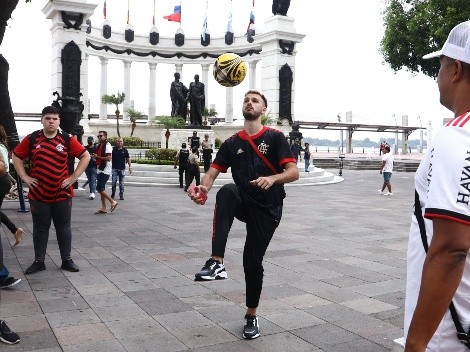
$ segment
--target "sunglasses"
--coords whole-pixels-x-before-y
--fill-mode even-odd
[[[98,135],[98,138],[105,136],[103,135]]]

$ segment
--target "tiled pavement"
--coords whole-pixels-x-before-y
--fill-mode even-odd
[[[378,196],[382,180],[378,171],[354,171],[344,170],[345,181],[334,185],[288,187],[283,218],[265,257],[265,282],[259,312],[262,337],[248,342],[241,338],[244,310],[244,284],[242,258],[244,226],[235,220],[229,239],[226,257],[229,280],[205,283],[193,282],[194,273],[200,269],[210,253],[211,225],[215,191],[204,206],[193,205],[180,188],[126,188],[126,199],[120,202],[115,212],[104,215],[94,215],[99,200],[89,201],[85,193],[78,194],[73,204],[73,258],[80,267],[79,274],[60,271],[60,259],[55,233],[51,231],[45,271],[26,277],[22,272],[33,260],[31,214],[16,212],[18,202],[4,202],[5,212],[18,224],[26,229],[27,235],[22,244],[12,249],[12,235],[1,232],[7,265],[14,276],[24,279],[15,289],[1,290],[0,315],[21,337],[21,343],[14,346],[0,345],[0,351],[198,351],[264,351],[336,351],[391,351],[393,339],[401,337],[404,297],[407,235],[413,200],[413,173],[393,173],[394,197]]]

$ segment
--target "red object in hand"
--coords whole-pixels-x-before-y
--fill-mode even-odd
[[[207,195],[203,192],[201,192],[195,193],[195,188],[196,188],[195,184],[192,183],[188,188],[188,193],[192,196],[197,196],[201,201],[200,205],[204,205],[207,199]]]

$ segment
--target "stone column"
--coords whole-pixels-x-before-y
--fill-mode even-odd
[[[258,60],[254,60],[254,61],[249,62],[249,89],[252,90],[256,90],[256,66],[258,62]]]
[[[208,107],[209,105],[208,85],[208,75],[210,64],[201,64],[202,70],[202,78],[201,78],[205,88],[204,90],[205,98],[205,106]]]
[[[99,96],[100,104],[100,110],[99,119],[102,120],[107,120],[107,104],[103,104],[101,101],[102,97],[107,94],[107,71],[108,59],[101,57],[100,58],[101,69],[100,84],[100,98]]]
[[[296,33],[294,25],[294,18],[279,15],[269,17],[265,22],[265,27],[263,37],[257,38],[256,42],[262,45],[262,51],[263,55],[261,77],[261,89],[266,97],[268,102],[269,110],[272,117],[277,120],[279,118],[280,104],[280,69],[287,64],[292,71],[293,79],[291,90],[291,100],[290,98],[292,120],[295,120],[294,108],[295,94],[295,70],[296,44],[302,41],[305,35]],[[281,40],[283,44],[282,51],[280,45]]]
[[[226,87],[226,104],[225,123],[228,124],[232,124],[233,122],[233,87]]]
[[[82,98],[84,106],[83,116],[80,122],[84,129],[84,134],[88,134],[92,132],[89,126],[89,121],[88,116],[90,112],[90,103],[88,89],[88,71],[89,59],[89,55],[85,53],[84,59],[82,63],[84,75],[82,81],[83,89],[82,87],[83,94]]]
[[[347,131],[346,142],[346,153],[352,153],[352,135],[353,131],[350,127]],[[347,111],[346,114],[346,123],[351,124],[352,124],[352,111]]]
[[[156,114],[156,69],[157,63],[149,63],[149,97],[148,116],[147,123],[151,123],[149,122],[152,121]]]
[[[133,61],[123,60],[124,68],[124,92],[125,96],[123,106],[123,112],[122,110],[123,118],[123,122],[129,123],[130,121],[129,114],[127,113],[127,109],[131,108],[130,100],[130,70],[132,62]]]
[[[407,154],[408,152],[408,136],[407,132],[403,132],[402,135],[402,154]],[[408,115],[402,115],[402,126],[408,126]]]

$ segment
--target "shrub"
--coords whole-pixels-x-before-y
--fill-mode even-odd
[[[215,148],[218,149],[219,149],[222,143],[222,140],[218,138],[216,138],[215,141]]]
[[[164,160],[174,162],[175,157],[177,152],[177,150],[173,149],[151,148],[145,152],[145,155],[147,159],[157,160],[162,161]]]
[[[136,146],[140,147],[144,142],[141,138],[137,137],[123,137],[124,145],[125,147],[129,147]],[[117,141],[118,137],[110,137],[109,136],[108,141],[112,146],[115,146]]]

